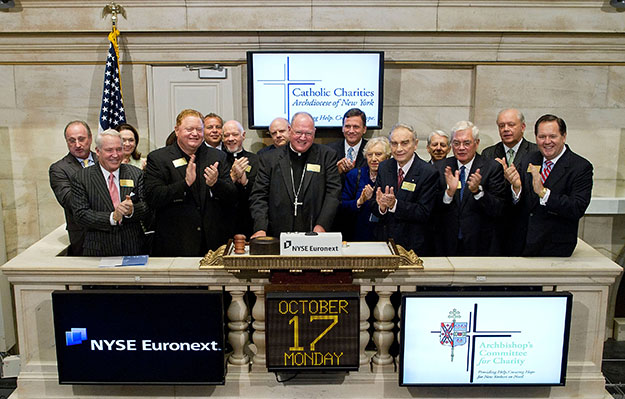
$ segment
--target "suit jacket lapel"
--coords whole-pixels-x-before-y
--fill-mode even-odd
[[[418,157],[415,153],[415,156],[413,162],[408,172],[404,177],[404,182],[410,182],[414,183],[414,182],[418,177],[420,173],[421,169],[418,165]],[[402,190],[401,186],[397,187],[396,194],[397,199],[404,199],[409,196],[411,191],[407,190]],[[395,169],[397,171],[397,165]]]
[[[173,144],[169,146],[169,148],[170,156],[173,168],[174,168],[180,177],[184,180],[186,176],[186,165],[184,166],[178,166],[174,165],[174,161],[175,161],[181,158],[185,159],[182,152],[176,144]]]
[[[505,152],[506,152],[503,142],[499,142],[496,146],[494,156],[495,154],[495,158],[504,158],[504,160],[506,156]]]
[[[307,162],[304,167],[303,174],[304,172],[304,178],[303,182],[302,193],[306,193],[308,188],[310,185],[314,175],[318,172],[307,172],[307,168],[308,164],[312,164],[321,166],[319,159],[319,149],[317,145],[313,144],[310,149],[310,153],[308,155]]]
[[[130,174],[128,168],[130,166],[122,164],[120,167],[119,179],[120,183],[120,200],[123,201],[127,195],[129,196],[134,190],[135,183]],[[132,182],[132,186],[127,185],[129,184],[122,185],[122,180],[127,180],[123,183],[128,183]]]
[[[557,182],[567,174],[567,171],[570,166],[570,150],[567,146],[567,149],[558,161],[553,167],[546,180],[544,186],[548,188],[554,187]]]

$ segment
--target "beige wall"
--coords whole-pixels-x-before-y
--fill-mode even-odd
[[[568,121],[570,147],[595,165],[595,195],[616,196],[623,193],[625,111],[625,15],[610,8],[608,0],[496,1],[490,0],[464,1],[320,1],[316,0],[232,1],[167,0],[159,1],[120,0],[127,13],[120,20],[124,101],[129,122],[138,126],[141,136],[140,151],[147,152],[148,124],[147,65],[221,62],[226,65],[244,65],[246,50],[270,49],[277,50],[385,50],[384,134],[396,122],[414,124],[421,139],[419,154],[424,157],[425,138],[431,129],[448,129],[459,119],[473,119],[482,131],[482,148],[499,140],[494,121],[498,109],[514,106],[522,109],[528,120],[527,138],[533,136],[533,121],[543,113],[555,113]],[[0,184],[8,257],[12,257],[63,222],[63,214],[49,187],[47,167],[67,152],[61,130],[70,119],[86,119],[96,130],[110,19],[101,17],[103,1],[68,1],[18,0],[16,9],[0,12],[0,125]],[[625,226],[621,218],[588,217],[581,223],[585,238],[608,255],[617,253],[623,245]],[[262,136],[260,132],[249,132],[246,147],[257,149]],[[243,87],[241,101],[246,122],[245,68],[241,68]]]

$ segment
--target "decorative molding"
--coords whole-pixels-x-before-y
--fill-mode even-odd
[[[261,33],[236,32],[231,34],[203,32],[199,33],[168,33],[122,33],[120,46],[122,63],[158,64],[206,63],[217,62],[233,65],[245,64],[246,51],[253,50],[385,50],[386,63],[500,63],[625,63],[625,41],[622,34],[494,34],[481,33],[399,33],[395,32],[373,33],[339,33],[335,32],[307,34],[295,33],[286,36],[279,32]],[[98,63],[104,61],[108,44],[106,36],[101,33],[64,34],[60,33],[40,34],[26,33],[0,35],[0,64],[65,64]]]

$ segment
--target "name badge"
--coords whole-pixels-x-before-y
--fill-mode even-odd
[[[540,170],[541,166],[539,165],[528,165],[527,173],[531,173],[532,169],[533,169],[540,173]]]
[[[249,173],[252,169],[251,165],[248,165],[245,170],[245,172],[248,172]]]
[[[134,181],[130,179],[120,179],[120,186],[123,187],[134,187]]]
[[[415,183],[409,182],[404,181],[403,183],[402,181],[401,189],[406,190],[412,192],[414,192],[416,185]]]
[[[457,187],[457,189],[461,189],[462,187],[462,185],[460,181],[459,180]]]
[[[318,164],[312,164],[308,163],[306,166],[306,169],[307,171],[319,173],[320,171],[320,165]]]
[[[182,166],[187,165],[187,160],[183,157],[176,159],[172,161],[173,164],[175,168]]]

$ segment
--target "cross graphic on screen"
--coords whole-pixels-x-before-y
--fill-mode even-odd
[[[283,65],[283,69],[282,78],[278,79],[258,79],[258,82],[262,82],[265,86],[281,86],[283,90],[283,97],[282,112],[286,115],[286,119],[291,120],[290,101],[290,97],[291,87],[300,86],[314,86],[316,83],[322,80],[300,79],[292,78],[292,73],[290,65],[290,57],[286,56],[286,61]]]

